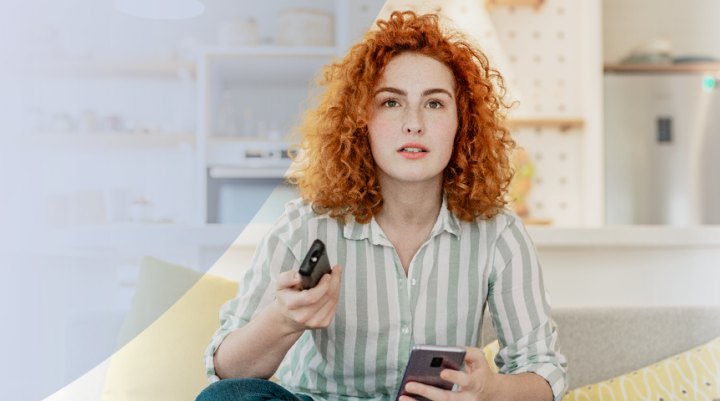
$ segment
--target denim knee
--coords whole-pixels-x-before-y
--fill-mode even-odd
[[[225,379],[217,382],[213,383],[207,387],[197,396],[196,401],[268,401],[272,400],[281,401],[302,401],[298,397],[281,386],[268,380],[258,379]]]

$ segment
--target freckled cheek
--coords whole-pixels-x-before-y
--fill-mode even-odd
[[[447,155],[451,155],[454,142],[454,138],[459,125],[454,121],[448,121],[438,121],[434,122],[433,126],[433,130],[437,135],[438,140],[437,144],[441,146],[444,151]]]
[[[392,131],[397,128],[392,121],[382,120],[378,119],[371,121],[368,125],[370,136],[371,143],[376,143],[380,145],[389,142],[392,138]]]

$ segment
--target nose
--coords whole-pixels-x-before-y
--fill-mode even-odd
[[[408,107],[405,109],[405,113],[403,125],[403,133],[410,134],[422,134],[424,127],[423,121],[420,109],[417,107]]]

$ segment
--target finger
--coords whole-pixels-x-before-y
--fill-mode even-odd
[[[298,300],[298,306],[302,307],[315,305],[326,297],[330,289],[330,280],[333,278],[328,274],[324,274],[316,286],[310,289],[302,291]]]
[[[338,274],[338,276],[341,275],[343,269],[341,265],[336,265],[332,267],[331,272],[333,275]]]
[[[335,311],[337,308],[337,302],[333,302],[331,299],[323,300],[324,303],[313,315],[312,319],[308,322],[308,326],[312,326],[318,328],[324,328],[330,325],[330,323],[335,315]]]
[[[336,265],[333,269],[331,273],[331,280],[330,285],[332,294],[335,295],[340,292],[341,284],[341,279],[342,269],[343,269],[340,265]]]
[[[484,353],[481,349],[474,347],[461,346],[466,350],[466,354],[464,358],[465,362],[475,362],[486,359]]]
[[[279,274],[276,279],[276,289],[278,291],[294,287],[302,282],[298,270],[291,270]]]
[[[440,374],[440,377],[445,380],[455,384],[465,389],[472,388],[474,382],[470,376],[466,373],[461,371],[449,369],[443,369]]]
[[[464,359],[466,366],[473,370],[479,367],[484,366],[489,366],[486,358],[484,353],[481,349],[473,347],[462,347],[466,349],[466,354]]]
[[[313,325],[324,328],[330,324],[334,317],[337,307],[337,302],[329,298],[320,308],[315,314],[313,321]]]
[[[433,401],[450,401],[454,398],[453,396],[453,392],[441,389],[436,387],[425,385],[421,383],[415,382],[408,382],[405,387],[406,391],[412,394],[416,394],[429,399]]]

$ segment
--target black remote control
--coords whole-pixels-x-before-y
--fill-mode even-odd
[[[299,272],[301,276],[303,289],[309,289],[316,286],[324,274],[331,273],[331,267],[327,255],[324,243],[320,240],[316,239],[311,246],[299,269]]]

